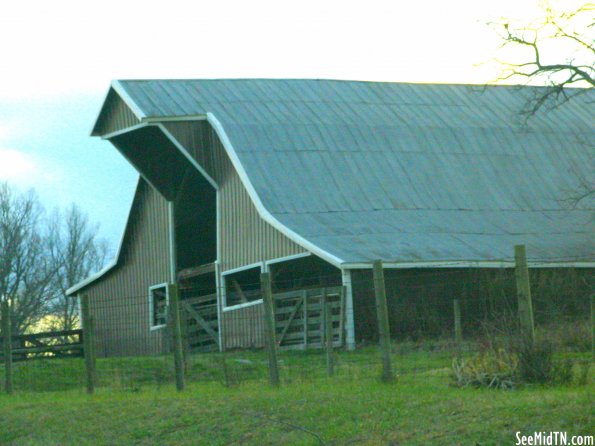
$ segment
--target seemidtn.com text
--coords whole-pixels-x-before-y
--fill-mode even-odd
[[[546,445],[549,446],[571,446],[578,445],[585,446],[589,445],[594,446],[594,435],[569,435],[567,432],[553,431],[551,432],[534,432],[528,435],[525,435],[520,432],[516,432],[516,441],[515,445],[532,446]]]

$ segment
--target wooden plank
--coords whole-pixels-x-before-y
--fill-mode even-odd
[[[327,299],[326,296],[326,288],[322,288],[321,293],[319,307],[320,308],[319,313],[319,320],[320,318],[319,324],[321,335],[323,338],[325,331],[325,312]]]
[[[205,321],[197,311],[193,307],[189,305],[185,302],[181,302],[181,304],[188,313],[211,337],[218,345],[219,340],[218,335],[211,327],[209,323]]]
[[[344,332],[345,310],[345,305],[346,287],[341,287],[341,291],[339,303],[339,344],[341,345],[343,344]]]
[[[232,283],[242,303],[247,303],[248,301],[240,285],[236,279],[232,279]]]
[[[373,276],[378,324],[382,354],[382,361],[383,365],[382,380],[386,382],[394,381],[394,376],[392,370],[391,358],[390,353],[391,348],[390,341],[390,332],[384,276],[383,266],[381,260],[376,260],[373,265]]]
[[[174,357],[174,362],[176,378],[176,386],[178,392],[183,391],[185,387],[184,362],[184,357],[182,339],[182,332],[180,316],[180,303],[176,284],[170,283],[168,286],[168,294],[170,303],[171,317],[173,335]],[[187,306],[189,308],[193,307]]]
[[[535,339],[534,324],[531,293],[530,284],[525,245],[517,245],[514,247],[515,259],[515,275],[517,291],[518,309],[518,313],[520,321],[521,333],[524,342],[534,343]]]
[[[216,309],[216,304],[217,294],[207,294],[209,295],[195,296],[191,296],[181,299],[181,301],[189,303],[191,305],[199,304],[202,307],[207,307],[213,305]],[[212,300],[212,304],[203,304],[206,302],[211,302]]]
[[[263,302],[265,314],[265,335],[269,366],[269,378],[271,385],[278,387],[280,382],[277,358],[277,344],[275,340],[276,333],[275,326],[275,316],[274,303],[272,295],[270,277],[269,273],[261,273],[260,279],[261,281],[261,289],[263,297]]]
[[[96,382],[96,361],[94,347],[94,323],[93,319],[90,315],[89,300],[88,295],[82,295],[80,298],[83,328],[85,332],[84,339],[84,352],[86,375],[87,393],[92,394],[94,393]]]
[[[308,299],[306,291],[302,291],[303,307],[303,347],[305,350],[308,346]]]
[[[215,272],[215,263],[208,263],[203,265],[182,269],[178,274],[178,280],[185,280],[202,275]]]
[[[293,311],[293,306],[287,306],[276,309],[276,315],[291,314]],[[309,312],[313,313],[317,313],[322,311],[322,307],[321,307],[320,303],[315,303],[313,304],[309,304],[307,308]],[[340,301],[332,301],[328,302],[331,306],[333,310],[340,309]]]
[[[34,354],[35,353],[56,353],[74,350],[78,350],[83,351],[84,347],[83,344],[64,344],[66,345],[61,345],[38,347],[32,347],[18,348],[12,349],[14,354],[19,353],[19,354],[28,353]]]
[[[327,375],[331,378],[334,374],[334,368],[333,345],[333,335],[334,333],[331,316],[331,307],[329,302],[325,309],[325,339],[326,349]]]
[[[295,317],[303,302],[300,300],[298,300],[288,320],[284,322],[285,326],[280,335],[277,341],[278,345],[282,345],[281,344],[286,333]]]
[[[308,297],[319,296],[321,295],[321,288],[309,288],[311,289],[295,290],[280,293],[276,293],[273,297],[274,297],[275,301],[281,301],[287,299],[296,298],[301,296],[303,292],[307,293]],[[341,286],[334,287],[330,287],[326,288],[327,292],[327,296],[339,296],[341,293]]]
[[[49,332],[45,332],[30,334],[26,334],[15,336],[13,336],[13,339],[16,338],[28,341],[36,339],[50,338],[61,337],[78,336],[82,335],[83,331],[84,330],[78,329],[74,330],[56,331]]]
[[[8,394],[12,394],[13,390],[12,356],[12,343],[11,328],[10,307],[8,301],[3,301],[0,303],[1,309],[1,331],[4,336],[3,343],[3,351],[5,375],[5,392]]]

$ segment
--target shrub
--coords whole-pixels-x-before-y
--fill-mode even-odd
[[[515,386],[516,382],[517,359],[504,349],[487,349],[469,359],[464,359],[454,358],[452,367],[453,377],[456,385],[460,387],[481,387],[505,389],[509,389]]]
[[[586,361],[576,365],[570,359],[554,360],[554,348],[552,343],[548,341],[538,341],[534,343],[510,342],[508,348],[486,348],[480,353],[468,359],[454,359],[452,369],[452,375],[456,385],[462,387],[466,386],[508,389],[520,384],[544,384],[557,385],[568,384],[574,381],[579,385],[587,384],[590,363]]]

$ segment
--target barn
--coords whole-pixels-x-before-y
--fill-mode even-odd
[[[87,295],[94,320],[99,356],[149,354],[167,351],[167,283],[178,283],[191,347],[202,350],[259,347],[264,343],[259,273],[271,272],[281,346],[303,348],[320,346],[320,300],[323,294],[332,302],[335,343],[354,349],[357,340],[372,337],[371,262],[383,260],[390,294],[396,294],[391,315],[408,314],[420,302],[432,302],[438,315],[454,293],[481,293],[478,276],[490,277],[513,266],[513,245],[526,244],[532,270],[561,271],[579,284],[592,275],[595,254],[593,200],[590,196],[569,206],[567,201],[585,184],[593,184],[593,93],[583,94],[555,109],[525,119],[518,113],[538,87],[443,85],[323,80],[240,79],[236,80],[129,80],[112,82],[91,134],[109,141],[140,174],[126,227],[115,259],[106,268],[68,290],[69,295]],[[394,330],[415,329],[416,317],[409,315]]]

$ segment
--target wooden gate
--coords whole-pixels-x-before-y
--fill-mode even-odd
[[[191,351],[201,351],[201,352],[218,350],[219,346],[219,341],[217,311],[217,294],[211,294],[209,295],[194,297],[187,297],[180,301],[180,306],[183,337],[187,348]]]
[[[278,344],[281,348],[292,349],[322,348],[324,339],[324,309],[321,303],[325,301],[331,304],[331,314],[333,341],[335,347],[343,346],[344,334],[344,316],[345,308],[343,287],[330,287],[286,292],[274,295],[277,339]]]

